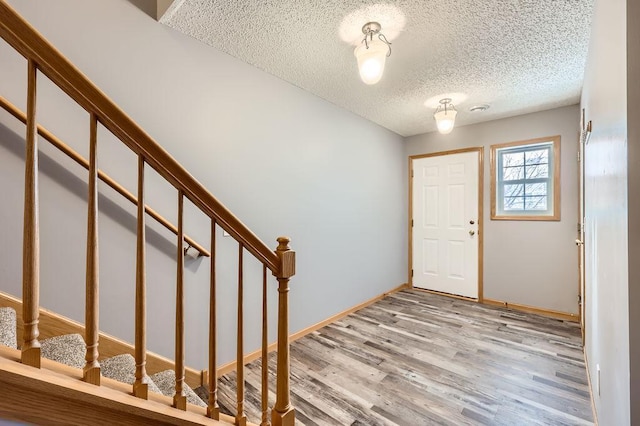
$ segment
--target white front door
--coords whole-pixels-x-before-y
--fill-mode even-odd
[[[413,220],[412,241],[412,250],[413,286],[472,298],[479,298],[478,284],[479,222],[478,200],[479,162],[479,151],[433,156],[412,159],[412,216]]]

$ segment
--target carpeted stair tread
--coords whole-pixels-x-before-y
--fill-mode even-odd
[[[166,370],[150,376],[151,378],[165,396],[173,397],[175,393],[175,372],[172,370]],[[192,388],[185,383],[184,386],[184,391],[188,403],[204,407],[208,405],[194,392]]]
[[[100,361],[102,375],[105,377],[129,384],[133,384],[135,380],[135,360],[133,356],[129,354],[122,354],[111,358],[105,359]],[[161,394],[163,393],[161,391],[151,378],[148,379],[148,391],[155,392]]]
[[[12,308],[8,307],[0,307],[0,345],[2,345],[17,349],[17,337],[16,314]]]
[[[54,337],[41,341],[41,352],[43,357],[75,368],[83,368],[85,364],[86,346],[82,336],[78,334],[68,334]]]

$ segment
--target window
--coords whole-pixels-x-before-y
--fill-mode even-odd
[[[491,220],[560,220],[560,190],[559,186],[560,172],[560,136],[495,145],[491,145]]]

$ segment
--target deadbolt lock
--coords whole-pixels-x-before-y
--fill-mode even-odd
[[[476,224],[475,223],[475,221],[474,220],[470,220],[469,224],[470,223],[472,225]]]

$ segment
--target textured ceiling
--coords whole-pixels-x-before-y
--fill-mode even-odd
[[[588,45],[593,0],[392,0],[382,3],[353,0],[176,0],[159,21],[165,24],[404,136],[434,131],[436,127],[432,116],[439,99],[451,96],[458,111],[457,126],[574,104],[579,100]],[[372,87],[360,82],[353,50],[362,38],[361,26],[368,21],[380,21],[383,32],[392,43],[392,55],[388,58],[383,79]],[[486,112],[470,112],[469,108],[478,104],[490,104]]]

